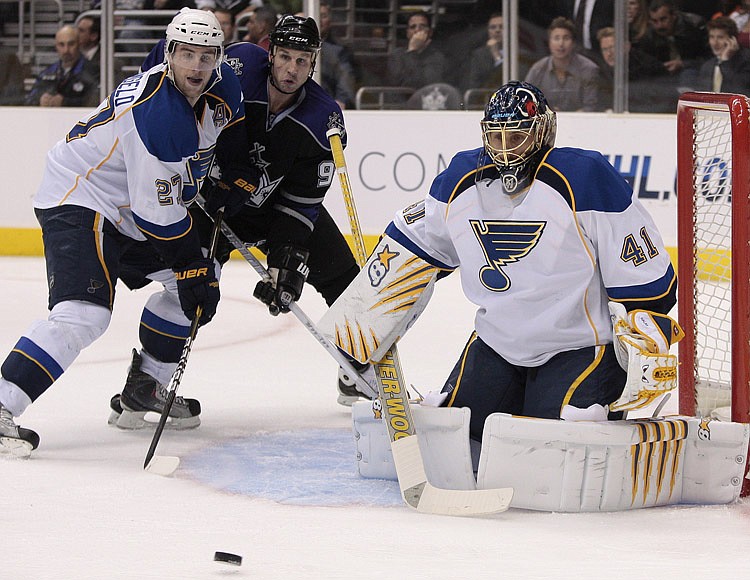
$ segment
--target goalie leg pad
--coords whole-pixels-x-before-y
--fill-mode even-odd
[[[425,465],[425,472],[431,484],[442,489],[476,489],[469,438],[470,409],[466,408],[439,408],[411,405],[415,428],[419,434],[419,446]],[[352,407],[353,429],[357,453],[357,466],[359,474],[365,478],[397,480],[389,436],[380,412],[380,400],[354,403]]]
[[[361,363],[381,360],[389,348],[402,336],[421,314],[431,296],[438,269],[415,255],[399,243],[388,237],[384,236],[358,275],[320,320],[319,327],[323,334],[337,346]]]
[[[564,421],[518,417],[505,414],[492,414],[486,420],[477,480],[477,488],[513,487],[515,491],[511,506],[526,509],[570,512],[623,510],[684,503],[707,504],[723,504],[737,500],[742,486],[750,426],[684,417],[671,417],[666,419],[600,422]]]

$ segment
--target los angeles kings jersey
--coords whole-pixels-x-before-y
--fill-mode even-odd
[[[259,214],[279,213],[284,216],[271,229],[270,236],[281,236],[290,241],[300,241],[312,231],[322,202],[336,174],[329,142],[325,132],[336,126],[343,131],[342,142],[346,144],[343,116],[339,105],[312,79],[306,80],[296,100],[290,107],[275,115],[270,112],[268,91],[269,75],[268,53],[253,43],[241,42],[227,46],[225,60],[234,70],[241,84],[245,102],[247,136],[250,147],[248,161],[262,172],[261,184],[248,201],[249,208]],[[283,234],[273,230],[279,227],[297,230]]]
[[[527,193],[514,199],[502,192],[497,170],[481,148],[456,154],[448,167],[434,181],[425,200],[400,212],[386,233],[429,262],[447,270],[460,269],[463,292],[478,308],[474,325],[479,336],[510,363],[523,366],[539,366],[559,352],[612,342],[612,329],[607,304],[610,299],[649,308],[673,304],[676,276],[655,223],[624,180],[599,153],[573,148],[554,148],[545,156]]]
[[[222,77],[193,106],[166,76],[166,64],[160,64],[144,72],[124,80],[87,120],[77,123],[69,133],[50,150],[41,185],[34,199],[34,207],[42,209],[68,204],[86,207],[100,213],[124,234],[138,240],[150,238],[160,243],[180,242],[192,228],[192,221],[185,206],[195,197],[210,166],[217,138],[223,129],[245,118],[239,82],[229,67],[222,64]]]

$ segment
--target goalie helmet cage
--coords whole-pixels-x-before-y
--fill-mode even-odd
[[[686,336],[679,344],[679,411],[683,415],[723,416],[740,423],[750,423],[750,181],[750,102],[744,95],[690,92],[682,95],[678,103],[677,124],[678,267],[678,317]],[[746,479],[742,495],[750,493],[750,483]]]

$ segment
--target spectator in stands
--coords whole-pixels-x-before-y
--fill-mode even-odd
[[[15,52],[2,46],[0,50],[0,105],[22,105],[24,100],[23,69],[21,64]]]
[[[230,44],[236,40],[236,30],[235,17],[234,13],[227,9],[223,8],[215,8],[213,12],[220,24],[224,35],[224,45]]]
[[[418,12],[410,15],[407,22],[407,46],[394,50],[388,60],[388,83],[393,86],[408,87],[418,89],[426,85],[444,81],[445,57],[432,43],[433,32],[430,15],[425,12]]]
[[[342,109],[354,107],[356,77],[354,60],[349,50],[344,46],[338,43],[331,33],[331,5],[330,0],[321,0],[319,8],[320,32],[322,42],[320,58],[321,66],[321,85],[337,102]]]
[[[92,15],[82,15],[76,21],[76,27],[78,34],[80,52],[86,59],[95,64],[99,64],[100,56],[99,50],[100,46],[100,19]]]
[[[584,55],[589,56],[597,52],[596,34],[600,28],[614,25],[614,0],[566,0],[567,8],[559,15],[568,17],[574,23],[579,52]]]
[[[79,49],[81,53],[92,65],[91,69],[96,71],[96,78],[100,83],[101,72],[100,59],[100,19],[92,15],[82,15],[77,18],[75,22],[75,26],[78,33]]]
[[[702,65],[699,72],[697,89],[707,91],[744,94],[750,96],[750,50],[740,47],[737,37],[738,33],[736,22],[728,17],[721,16],[707,22],[708,40],[713,56]]]
[[[675,107],[679,92],[695,87],[699,67],[710,55],[707,43],[707,38],[704,28],[705,20],[698,15],[679,11],[674,0],[652,0],[649,6],[649,31],[640,43],[640,48],[660,60],[673,80]]]
[[[647,0],[627,0],[627,18],[629,29],[629,38],[631,45],[638,45],[649,30],[649,24]]]
[[[487,40],[484,45],[475,49],[471,53],[468,74],[462,88],[466,90],[472,88],[495,88],[502,85],[503,53],[502,44],[503,40],[503,17],[502,12],[494,12],[489,17],[487,24]]]
[[[77,29],[70,25],[64,25],[57,32],[55,36],[55,48],[60,60],[42,71],[37,78],[26,100],[26,105],[37,105],[45,107],[85,107],[96,106],[99,102],[99,86],[96,67],[80,53]]]
[[[741,46],[746,48],[750,48],[750,0],[742,0],[741,4],[729,16],[734,20],[737,25],[738,31],[738,40]]]
[[[275,9],[269,6],[263,6],[255,9],[247,21],[247,33],[243,40],[256,44],[267,50],[270,48],[270,33],[276,24],[277,16]]]
[[[734,0],[719,0],[717,8],[719,9],[711,15],[710,19],[714,19],[723,16],[730,16],[734,12],[741,8],[741,3]]]
[[[548,28],[548,47],[550,55],[539,60],[531,68],[526,76],[526,82],[540,88],[555,111],[595,111],[599,104],[599,71],[597,66],[592,60],[577,53],[575,25],[569,18],[558,17],[553,20]]]
[[[628,70],[629,98],[625,108],[631,112],[652,112],[654,99],[658,90],[658,77],[665,74],[663,65],[655,58],[644,52],[626,40],[626,49],[628,53]],[[600,71],[599,102],[599,110],[606,111],[613,109],[614,93],[614,70],[616,58],[615,46],[616,42],[616,35],[614,27],[604,27],[597,32],[597,39],[600,50],[600,56],[596,61]]]

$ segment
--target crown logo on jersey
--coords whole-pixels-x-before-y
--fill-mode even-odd
[[[447,108],[448,95],[440,91],[438,87],[435,87],[422,97],[422,110],[446,110]]]
[[[342,142],[344,141],[346,133],[342,117],[338,112],[333,112],[329,117],[327,122],[327,126],[329,130],[334,129],[339,129]]]
[[[232,69],[236,76],[241,76],[243,72],[244,63],[240,59],[236,57],[226,57],[225,61]]]

